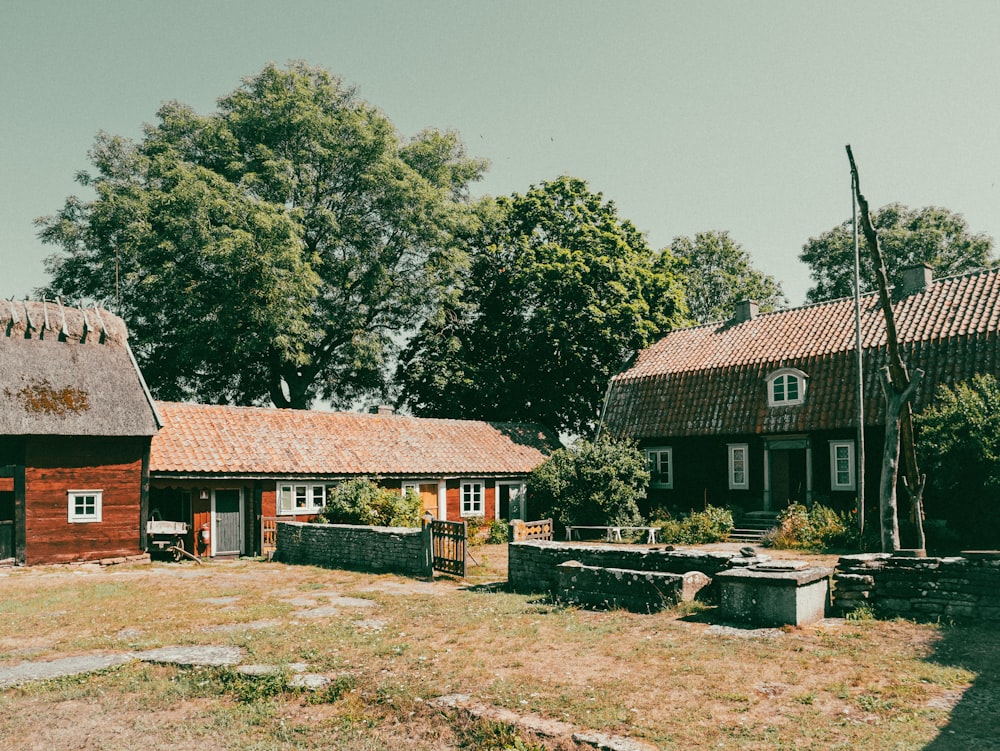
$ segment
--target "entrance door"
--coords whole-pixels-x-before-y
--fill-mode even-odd
[[[523,483],[498,483],[499,503],[499,518],[509,520],[517,519],[525,521],[526,510],[524,501],[525,497],[525,488]]]
[[[214,518],[213,543],[213,555],[238,555],[242,552],[241,493],[239,489],[222,489],[214,491],[214,503],[213,514]]]
[[[779,510],[796,503],[803,504],[807,502],[807,474],[806,449],[772,450],[770,457],[771,485],[773,508]]]

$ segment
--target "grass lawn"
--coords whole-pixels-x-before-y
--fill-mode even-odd
[[[564,608],[539,597],[510,594],[485,583],[505,579],[503,547],[474,549],[473,587],[450,579],[431,583],[406,578],[251,561],[94,567],[11,568],[0,573],[0,669],[23,661],[181,645],[229,645],[243,648],[246,662],[281,666],[285,673],[253,679],[235,674],[230,668],[192,668],[132,662],[94,674],[22,685],[0,691],[0,749],[198,749],[513,749],[576,748],[568,741],[543,746],[538,739],[498,723],[476,721],[432,702],[441,695],[466,694],[477,702],[630,737],[664,749],[925,749],[929,751],[999,749],[998,628],[888,621],[830,621],[816,627],[762,633],[714,628],[710,611],[646,615]],[[336,680],[317,694],[292,690],[285,683],[296,662]]]

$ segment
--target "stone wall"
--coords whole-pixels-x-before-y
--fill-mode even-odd
[[[890,554],[865,554],[840,557],[834,577],[834,609],[840,613],[846,613],[868,604],[879,617],[900,617],[922,619],[949,618],[1000,621],[1000,552],[990,552],[949,558],[921,558],[894,556]]]
[[[429,575],[428,556],[425,552],[424,531],[418,528],[377,527],[287,522],[278,522],[277,527],[276,559],[286,563],[319,565],[379,573],[388,572],[416,575]]]
[[[545,592],[558,590],[559,582],[558,565],[570,561],[576,561],[586,566],[615,569],[684,574],[695,570],[713,578],[718,571],[769,561],[769,556],[744,556],[739,553],[675,549],[667,547],[637,548],[622,546],[587,545],[550,541],[525,541],[512,543],[509,547],[508,580],[512,589],[523,592]]]
[[[585,566],[574,560],[557,566],[558,586],[557,593],[560,599],[570,603],[603,608],[623,608],[638,612],[653,612],[671,607],[681,600],[684,581],[684,575],[650,571],[641,571]]]

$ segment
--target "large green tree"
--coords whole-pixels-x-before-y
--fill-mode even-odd
[[[996,263],[992,256],[994,240],[987,235],[971,233],[963,216],[939,207],[912,209],[896,203],[882,207],[873,214],[872,223],[877,231],[890,283],[898,283],[901,268],[923,262],[933,267],[936,276],[943,277],[990,267]],[[799,258],[810,267],[814,285],[807,293],[807,301],[816,302],[850,296],[853,292],[854,249],[852,221],[848,220],[835,228],[809,240],[804,246]],[[861,253],[861,286],[863,292],[875,289],[875,275],[869,253]]]
[[[562,433],[589,435],[595,427],[609,378],[654,337],[683,320],[682,290],[668,251],[660,257],[651,252],[642,234],[629,222],[619,217],[615,206],[578,179],[563,177],[480,208],[480,228],[469,240],[470,265],[451,294],[411,340],[398,367],[399,401],[418,415],[539,422]]]
[[[466,189],[486,165],[468,158],[456,134],[427,130],[407,141],[384,115],[325,70],[296,62],[286,68],[270,65],[219,101],[217,112],[203,116],[176,101],[163,106],[139,143],[101,133],[91,153],[94,172],[78,178],[97,193],[92,201],[70,197],[56,216],[39,219],[42,239],[60,248],[47,262],[52,279],[47,291],[73,300],[107,300],[128,321],[136,354],[155,395],[162,398],[306,408],[318,397],[340,407],[386,386],[386,366],[400,332],[415,328],[451,282],[459,252],[455,238],[473,218]]]
[[[700,324],[725,320],[732,316],[735,303],[744,300],[756,300],[762,312],[768,312],[788,303],[780,284],[773,277],[754,268],[749,253],[725,231],[698,232],[693,239],[683,236],[675,238],[670,245],[671,252],[680,264],[685,278],[684,289],[691,316]]]

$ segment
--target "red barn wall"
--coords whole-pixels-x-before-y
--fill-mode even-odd
[[[140,502],[143,456],[150,446],[148,438],[52,437],[37,436],[26,439],[25,466],[25,564],[56,563],[136,555],[140,553]],[[70,523],[68,519],[68,490],[102,490],[102,522]]]

